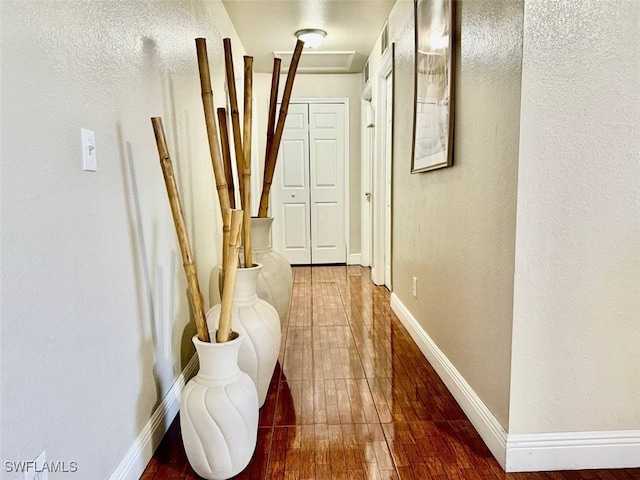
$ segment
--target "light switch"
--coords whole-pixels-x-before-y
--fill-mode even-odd
[[[95,143],[95,136],[94,132],[86,129],[81,129],[82,144],[83,160],[83,167],[85,171],[97,171],[97,161]]]

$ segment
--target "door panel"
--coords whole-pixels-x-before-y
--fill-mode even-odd
[[[302,139],[290,139],[283,142],[281,147],[283,151],[283,161],[286,166],[282,171],[282,188],[299,188],[304,189],[307,185],[307,171],[306,162],[308,157],[307,152],[307,142]]]
[[[290,104],[275,171],[272,192],[272,209],[274,218],[273,231],[274,248],[285,256],[291,264],[311,264],[309,182],[309,151],[308,128],[308,109],[306,105]]]
[[[337,146],[337,141],[329,139],[319,139],[312,143],[312,146],[315,150],[314,154],[315,158],[321,159],[321,163],[320,167],[315,170],[315,182],[314,187],[329,187],[338,188],[337,167],[336,163],[338,159]],[[317,163],[315,166],[318,167]]]
[[[322,129],[335,130],[338,126],[338,116],[336,112],[326,111],[318,111],[316,110],[313,118],[314,124],[314,128],[318,131]]]
[[[299,252],[302,250],[308,250],[308,239],[306,233],[308,231],[307,216],[307,206],[303,203],[291,203],[289,202],[283,205],[284,247],[287,250],[295,250]]]
[[[309,104],[310,170],[310,191],[312,219],[312,264],[330,263],[346,263],[345,216],[345,179],[344,170],[345,160],[344,104]]]
[[[339,217],[336,203],[324,203],[314,202],[314,236],[313,240],[314,246],[314,250],[336,249],[340,242],[336,235],[338,230],[337,220]]]

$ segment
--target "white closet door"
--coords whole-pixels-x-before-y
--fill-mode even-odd
[[[346,263],[345,216],[345,145],[344,104],[309,104],[310,169],[311,228],[312,248],[312,264]]]
[[[273,231],[274,248],[285,256],[291,264],[311,264],[311,240],[309,175],[309,159],[308,110],[307,104],[290,104],[279,152],[272,190],[272,214],[274,218]]]
[[[345,105],[341,103],[292,103],[289,107],[272,188],[272,215],[274,219],[273,234],[274,248],[285,256],[291,264],[321,264],[346,263],[347,257],[345,231],[345,161]]]

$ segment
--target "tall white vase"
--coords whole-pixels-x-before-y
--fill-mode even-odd
[[[234,331],[247,335],[240,348],[238,363],[240,369],[248,374],[254,381],[257,389],[259,407],[264,404],[269,386],[276,364],[281,342],[281,327],[278,313],[272,305],[258,297],[256,290],[256,284],[262,265],[258,264],[250,268],[241,268],[237,270],[232,311],[232,324]],[[207,314],[207,322],[210,328],[217,329],[221,305],[215,305]]]
[[[238,365],[238,354],[246,339],[245,334],[241,333],[234,340],[224,343],[212,343],[202,342],[194,335],[193,340],[199,359],[200,369],[196,376],[188,382],[182,392],[180,412],[181,431],[186,454],[190,464],[199,476],[212,480],[221,480],[233,477],[246,468],[254,452],[257,440],[258,418],[258,398],[254,382],[247,374],[241,371]],[[211,337],[215,342],[215,331],[211,331]]]
[[[273,217],[262,218],[252,217],[251,221],[252,235],[252,246],[253,262],[264,265],[257,281],[257,295],[271,304],[276,308],[282,322],[286,321],[288,314],[292,290],[292,272],[290,264],[284,256],[273,250],[271,232]],[[242,252],[240,258],[244,261]]]

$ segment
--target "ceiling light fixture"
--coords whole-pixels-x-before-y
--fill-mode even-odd
[[[295,34],[297,38],[305,43],[305,47],[312,49],[317,48],[323,41],[327,34],[326,31],[319,29],[301,29],[303,30],[298,30]]]

